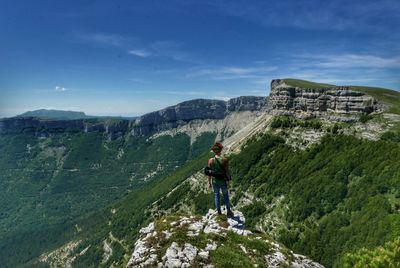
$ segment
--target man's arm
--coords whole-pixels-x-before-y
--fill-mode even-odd
[[[211,188],[211,176],[208,176],[208,186],[210,190]],[[212,164],[213,158],[210,158],[208,161],[208,167],[212,168],[211,167]]]

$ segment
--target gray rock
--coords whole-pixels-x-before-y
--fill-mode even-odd
[[[271,90],[268,102],[267,109],[270,113],[280,115],[294,115],[301,118],[320,116],[330,116],[329,119],[337,121],[350,121],[355,119],[350,116],[357,116],[379,110],[379,106],[374,98],[362,92],[354,91],[346,87],[314,88],[300,88],[287,85],[284,80],[276,79],[271,81]]]
[[[200,258],[207,260],[209,257],[209,251],[200,251],[198,255],[199,255]]]
[[[144,234],[146,234],[154,231],[154,222],[152,222],[146,227],[142,227],[144,228],[140,229],[139,233]]]
[[[200,267],[212,267],[210,256],[211,252],[224,245],[220,240],[214,241],[212,236],[208,238],[207,246],[198,248],[190,243],[179,244],[175,241],[171,241],[167,249],[161,259],[158,259],[159,254],[163,247],[163,243],[153,243],[154,239],[161,241],[165,236],[158,236],[166,231],[156,232],[154,224],[150,224],[146,227],[141,229],[140,233],[140,237],[135,244],[135,248],[128,263],[127,267],[161,267],[165,268],[176,267],[191,267],[196,265]],[[168,232],[176,232],[180,229],[184,228],[186,232],[194,232],[203,231],[205,235],[208,229],[210,234],[212,233],[218,236],[225,236],[230,230],[244,236],[252,233],[244,228],[245,219],[242,213],[238,210],[234,210],[234,217],[227,221],[227,225],[219,225],[220,218],[215,210],[210,209],[208,213],[201,218],[192,216],[188,217],[182,216],[174,222],[173,226],[168,225]],[[277,243],[267,239],[263,241],[269,244],[270,251],[260,252],[264,257],[266,267],[281,267],[283,266],[303,268],[323,268],[321,264],[316,263],[302,255],[295,254],[286,250]],[[251,248],[247,248],[242,244],[238,245],[244,254],[251,254]],[[251,235],[247,239],[263,239],[261,236],[255,237]],[[180,226],[180,223],[184,223],[184,227]],[[254,248],[252,251],[256,252]]]

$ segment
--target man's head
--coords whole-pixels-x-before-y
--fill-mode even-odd
[[[216,154],[220,154],[223,148],[223,146],[220,142],[216,142],[212,147],[212,151]]]

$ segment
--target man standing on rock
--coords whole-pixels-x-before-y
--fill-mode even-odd
[[[231,178],[229,171],[228,163],[228,159],[226,157],[222,157],[221,154],[223,147],[221,143],[217,142],[213,145],[212,150],[215,154],[215,156],[209,159],[208,163],[208,167],[216,173],[214,174],[223,174],[223,176],[208,176],[208,186],[210,190],[212,185],[215,197],[215,204],[218,214],[221,214],[220,197],[220,191],[222,191],[223,196],[225,205],[227,210],[227,216],[232,217],[234,216],[231,210],[228,190],[229,182]]]

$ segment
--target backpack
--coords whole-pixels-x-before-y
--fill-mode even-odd
[[[219,160],[215,157],[214,158],[216,162],[221,168],[224,171],[222,172],[216,171],[214,170],[210,167],[206,166],[204,169],[204,173],[205,175],[214,177],[218,179],[222,179],[228,181],[232,180],[231,179],[231,176],[228,175],[225,168]]]

